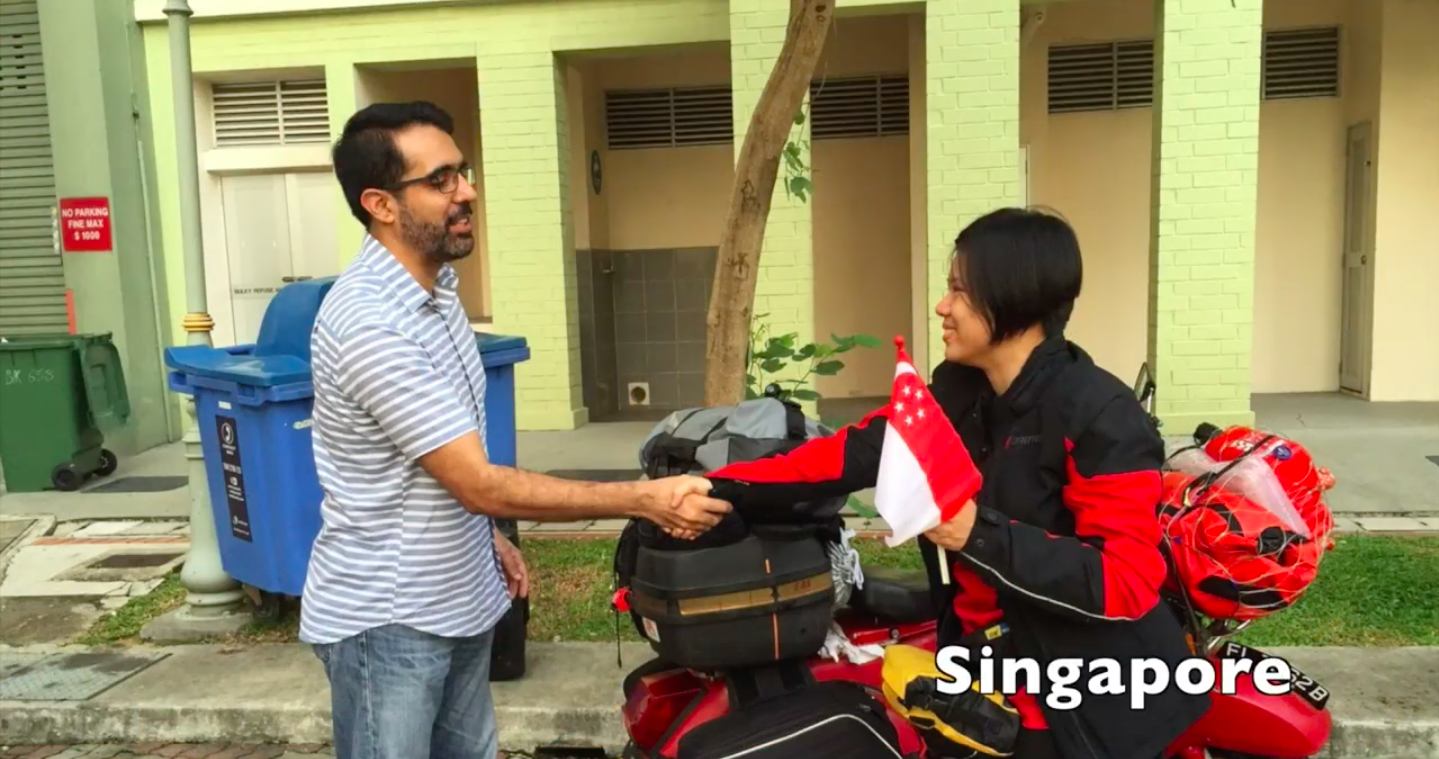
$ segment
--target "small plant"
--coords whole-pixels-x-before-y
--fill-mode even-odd
[[[809,195],[813,190],[813,183],[809,176],[811,169],[804,161],[804,152],[810,148],[807,140],[791,140],[787,142],[782,154],[785,164],[787,178],[784,184],[787,195],[802,202],[807,202]],[[796,115],[793,122],[796,126],[803,125],[807,119],[807,109],[802,108]]]
[[[844,336],[831,335],[832,343],[815,341],[796,348],[798,332],[771,337],[769,326],[762,321],[767,314],[756,315],[752,324],[746,374],[746,399],[762,398],[767,384],[776,384],[785,398],[801,401],[815,401],[820,399],[820,393],[806,386],[812,376],[834,376],[846,365],[834,357],[859,347],[878,348],[882,345],[876,337],[863,334]],[[792,363],[807,362],[800,376],[766,381],[765,375],[781,375]]]

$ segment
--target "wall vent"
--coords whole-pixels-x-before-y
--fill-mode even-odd
[[[608,148],[613,149],[640,149],[725,144],[733,141],[732,93],[728,86],[669,88],[632,90],[610,90],[605,92],[605,118]]]
[[[1151,39],[1090,44],[1054,45],[1048,49],[1048,113],[1126,109],[1152,106],[1153,101],[1154,73],[1154,45]]]
[[[1320,98],[1337,97],[1339,93],[1340,65],[1339,53],[1340,43],[1339,27],[1331,27],[1285,30],[1266,32],[1264,36],[1263,65],[1263,97],[1268,100],[1279,99]]]
[[[213,84],[212,89],[215,139],[217,147],[325,143],[330,139],[326,86],[324,79]]]
[[[909,79],[906,74],[890,75],[818,80],[811,84],[810,122],[812,140],[893,136],[909,134]]]

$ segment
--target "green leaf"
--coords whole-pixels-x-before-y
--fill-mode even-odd
[[[813,373],[824,376],[831,376],[835,375],[845,366],[843,362],[835,360],[833,361],[827,361],[816,364],[813,368]]]
[[[792,349],[798,337],[798,333],[791,332],[777,339],[786,347]]]
[[[839,348],[846,350],[850,349],[854,347],[854,339],[851,337],[844,337],[836,335],[832,333],[831,338]]]
[[[797,400],[806,401],[815,401],[820,399],[820,394],[815,391],[808,389],[796,389],[791,392],[791,397]]]
[[[797,360],[805,360],[814,356],[817,347],[813,342],[804,346],[794,353],[793,357]]]
[[[778,358],[770,358],[761,363],[761,369],[768,373],[776,373],[785,366],[785,362],[784,362]]]
[[[760,398],[760,395],[752,388],[746,387],[746,400],[752,400]]]
[[[878,338],[871,335],[862,334],[852,336],[854,342],[866,348],[880,348],[883,344]]]
[[[813,184],[808,178],[801,176],[797,176],[789,179],[788,184],[790,192],[803,199],[813,188]]]
[[[805,123],[806,119],[805,111],[801,110],[797,112],[793,122],[796,125],[801,125]]]
[[[747,373],[745,376],[745,380],[747,385],[753,385],[757,383],[757,378],[752,374]]]
[[[834,354],[835,350],[833,347],[825,344],[815,344],[814,358],[824,358]]]

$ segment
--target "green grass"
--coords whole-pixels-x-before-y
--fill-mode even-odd
[[[1414,537],[1360,535],[1338,538],[1336,548],[1323,557],[1318,576],[1301,599],[1289,609],[1259,620],[1235,637],[1237,641],[1256,646],[1380,646],[1439,645],[1439,549],[1439,537],[1419,536]]]
[[[183,604],[186,593],[177,571],[170,574],[153,590],[148,594],[131,598],[124,606],[99,618],[88,630],[73,641],[78,644],[93,646],[105,646],[136,641],[141,629],[146,623]]]
[[[1439,645],[1439,543],[1439,536],[1410,537],[1360,535],[1338,538],[1336,548],[1324,557],[1318,578],[1295,607],[1254,623],[1236,639],[1258,647],[1298,645],[1349,646]],[[538,641],[614,641],[616,633],[616,617],[610,610],[614,539],[526,539],[521,543],[532,573],[529,638]],[[184,592],[175,574],[149,595],[138,598],[98,622],[76,642],[94,645],[132,642],[145,622],[183,603]],[[919,569],[923,565],[913,546],[890,549],[877,539],[855,541],[866,565]],[[255,622],[225,642],[293,642],[298,616],[292,607],[274,622]],[[619,635],[624,641],[640,641],[627,615],[619,619]]]

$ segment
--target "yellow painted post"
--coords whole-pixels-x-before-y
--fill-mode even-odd
[[[1156,15],[1156,68],[1159,74],[1154,106],[1149,359],[1158,387],[1156,410],[1169,434],[1188,435],[1199,422],[1251,424],[1252,303],[1258,172],[1258,143],[1263,10],[1262,0],[1159,0]]]

